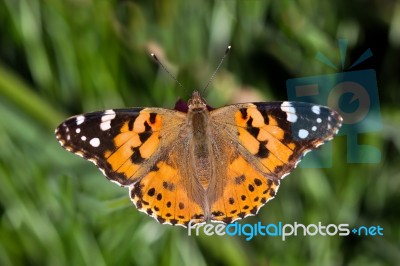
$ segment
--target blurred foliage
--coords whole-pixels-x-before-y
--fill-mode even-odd
[[[0,265],[217,265],[395,265],[400,263],[400,155],[400,110],[397,105],[400,98],[400,3],[396,1],[328,1],[306,0],[259,1],[255,0],[229,1],[160,0],[156,1],[112,0],[0,0],[0,261]],[[284,181],[277,198],[263,207],[258,215],[241,222],[286,223],[348,223],[352,226],[380,224],[384,229],[384,237],[326,237],[296,236],[283,241],[278,238],[259,236],[248,242],[244,237],[189,236],[184,228],[162,225],[134,209],[127,195],[127,190],[109,183],[94,166],[63,150],[53,135],[54,128],[70,115],[102,109],[129,106],[162,106],[171,108],[179,96],[187,99],[192,87],[203,88],[226,48],[231,43],[233,49],[206,94],[209,103],[214,106],[250,99],[265,100],[286,100],[285,81],[290,78],[334,72],[314,58],[318,50],[339,65],[338,38],[348,38],[349,48],[346,64],[350,64],[369,47],[375,55],[359,68],[376,68],[378,79],[383,126],[382,132],[364,135],[360,141],[378,146],[383,154],[380,164],[347,164],[345,135],[334,140],[334,164],[332,169],[297,169]],[[180,88],[149,56],[152,51],[187,89]]]

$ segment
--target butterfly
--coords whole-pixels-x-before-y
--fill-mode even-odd
[[[341,126],[342,119],[337,112],[327,107],[307,103],[283,101],[279,102],[241,103],[230,105],[215,109],[209,107],[198,91],[194,91],[188,102],[178,101],[174,109],[152,108],[139,108],[113,109],[74,116],[61,123],[55,130],[56,136],[62,147],[94,163],[108,179],[123,187],[129,187],[130,197],[137,209],[153,217],[160,223],[185,226],[209,221],[228,223],[256,214],[264,204],[275,197],[282,179],[292,171],[307,152],[316,148],[334,137]]]

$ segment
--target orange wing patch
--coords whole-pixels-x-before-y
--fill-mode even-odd
[[[211,206],[212,220],[219,221],[226,223],[230,223],[236,220],[244,218],[247,216],[257,214],[258,210],[268,201],[274,197],[279,185],[279,180],[274,181],[270,179],[268,179],[257,171],[242,157],[237,157],[229,166],[227,170],[227,182],[224,188],[223,195]]]
[[[138,182],[130,187],[130,192],[131,198],[137,208],[141,211],[146,213],[154,218],[161,223],[168,223],[174,225],[180,225],[187,226],[191,219],[196,223],[200,223],[205,221],[203,209],[196,203],[188,197],[189,193],[184,179],[176,168],[175,168],[163,161],[160,161],[151,171]]]
[[[162,117],[158,114],[150,113],[146,110],[142,110],[135,120],[126,121],[121,128],[120,132],[114,139],[115,149],[113,152],[109,150],[105,151],[104,155],[112,170],[117,173],[124,175],[128,179],[134,176],[140,167],[144,160],[148,159],[156,151],[159,146],[159,132],[162,126]]]
[[[238,127],[238,141],[253,155],[255,155],[264,167],[264,172],[269,173],[274,173],[279,171],[281,167],[288,164],[296,146],[295,142],[290,142],[284,143],[285,131],[278,124],[277,120],[271,115],[263,114],[254,107],[250,107],[246,108],[242,108],[235,113],[235,122]]]

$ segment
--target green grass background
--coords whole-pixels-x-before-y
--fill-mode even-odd
[[[398,265],[400,261],[400,169],[399,165],[400,129],[400,3],[396,1],[331,1],[303,0],[261,1],[255,0],[229,1],[160,0],[156,1],[58,0],[0,0],[0,265],[355,265]],[[336,72],[314,59],[318,50],[340,66],[337,38],[346,38],[349,42],[346,67],[369,47],[375,55],[358,69],[374,68],[377,72],[383,128],[380,132],[361,135],[360,142],[376,146],[382,151],[382,161],[376,164],[347,164],[346,159],[346,136],[339,137],[334,140],[334,164],[332,169],[297,169],[283,181],[276,199],[264,206],[256,217],[248,218],[242,222],[285,223],[348,223],[352,226],[380,224],[384,229],[384,236],[315,237],[307,236],[290,237],[284,242],[278,237],[257,237],[247,242],[243,236],[229,237],[188,236],[186,229],[159,224],[151,218],[137,211],[130,202],[127,189],[112,184],[90,163],[62,149],[54,138],[54,128],[69,116],[84,112],[127,106],[159,106],[172,108],[178,96],[187,99],[193,88],[203,88],[228,45],[232,45],[233,49],[205,95],[210,105],[217,106],[248,99],[251,95],[262,101],[287,99],[285,85],[288,78],[332,73]],[[187,89],[180,88],[149,56],[153,51]]]

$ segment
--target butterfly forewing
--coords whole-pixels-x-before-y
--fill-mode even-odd
[[[128,109],[118,109],[89,113],[72,117],[63,122],[56,130],[56,136],[60,143],[65,149],[74,153],[96,164],[110,180],[114,181],[122,185],[130,185],[135,181],[140,174],[145,174],[144,168],[150,164],[155,164],[148,159],[158,151],[160,135],[160,130],[163,121],[163,117],[169,115],[168,110],[157,108],[130,108]]]
[[[235,108],[239,109],[235,113],[235,122],[238,132],[238,137],[239,141],[264,167],[264,172],[270,175],[270,178],[280,178],[292,170],[297,163],[306,152],[316,148],[334,137],[338,131],[341,125],[342,119],[335,111],[327,107],[307,103],[295,102],[271,102],[267,103],[238,104]]]

